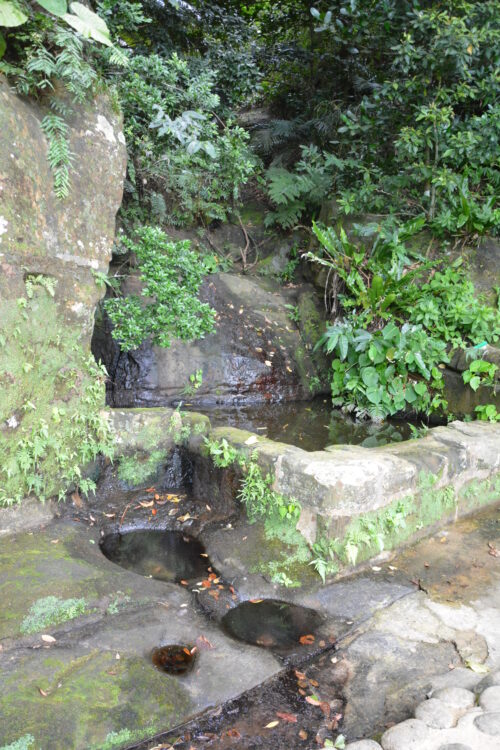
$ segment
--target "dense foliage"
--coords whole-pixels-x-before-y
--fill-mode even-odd
[[[263,149],[281,144],[281,159],[294,163],[299,145],[320,147],[311,164],[314,178],[324,180],[324,197],[335,197],[338,210],[350,213],[357,211],[398,212],[408,215],[424,214],[436,232],[484,232],[498,227],[500,217],[495,204],[499,195],[498,142],[499,131],[498,78],[500,39],[500,19],[497,2],[434,2],[430,1],[340,2],[330,2],[327,14],[316,9],[316,38],[302,49],[311,66],[297,66],[295,75],[281,79],[274,93],[282,114],[260,135]],[[297,205],[304,168],[299,160],[294,169],[276,171],[273,165],[268,173],[271,197],[281,209],[275,220],[285,225],[291,221],[275,196],[279,184],[281,193],[291,192],[289,202],[296,212],[317,208],[317,197]]]
[[[460,257],[454,262],[429,261],[408,248],[408,240],[422,227],[422,221],[412,220],[403,225],[388,224],[357,227],[364,238],[348,237],[346,231],[312,225],[321,246],[320,253],[309,253],[309,260],[328,268],[327,290],[333,312],[339,318],[327,330],[320,342],[329,354],[333,354],[332,391],[333,403],[356,412],[357,416],[381,419],[399,412],[428,413],[447,408],[442,393],[444,385],[441,369],[449,360],[450,347],[476,347],[483,342],[496,343],[500,337],[500,312],[477,297],[472,283],[467,277]],[[480,371],[489,372],[494,365],[479,360],[470,366],[471,376],[463,378],[466,383],[478,386]],[[481,349],[470,349],[469,355],[481,355]]]
[[[115,327],[113,333],[125,351],[136,348],[146,339],[164,347],[169,347],[172,337],[183,340],[189,340],[202,337],[214,328],[214,312],[209,305],[200,301],[197,296],[205,270],[202,260],[191,248],[188,240],[171,242],[160,228],[144,227],[137,230],[133,240],[125,238],[123,244],[138,260],[143,284],[141,294],[108,299],[104,305]]]

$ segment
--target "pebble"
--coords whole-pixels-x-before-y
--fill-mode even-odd
[[[480,696],[479,704],[485,711],[496,712],[500,712],[500,685],[488,687]]]
[[[487,688],[491,686],[496,686],[500,685],[500,671],[496,671],[491,673],[482,679],[480,683],[476,687],[477,692],[481,692]]]
[[[489,712],[491,713],[486,713],[479,716],[474,719],[474,724],[482,733],[492,736],[500,736],[500,712]]]
[[[425,723],[417,719],[409,719],[387,730],[382,737],[381,742],[383,750],[421,750],[422,742],[431,738],[432,731]]]
[[[362,740],[351,743],[346,746],[346,750],[381,750],[379,743],[372,740]]]
[[[452,708],[459,709],[467,709],[471,707],[475,704],[475,695],[470,691],[463,688],[452,687],[448,687],[434,693],[433,697],[440,700]]]
[[[444,729],[453,727],[456,722],[456,708],[455,710],[441,700],[435,698],[431,698],[418,705],[415,711],[415,717],[423,722],[428,726],[437,729]]]

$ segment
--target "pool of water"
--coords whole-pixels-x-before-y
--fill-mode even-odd
[[[408,422],[394,420],[377,423],[370,421],[358,421],[336,409],[332,409],[331,403],[328,399],[320,398],[312,401],[272,403],[237,407],[221,407],[205,408],[204,412],[210,419],[213,426],[231,426],[250,431],[277,441],[298,446],[307,451],[324,450],[328,445],[351,444],[372,447],[402,441],[411,437],[411,430]]]
[[[180,532],[153,530],[134,530],[132,531],[110,533],[101,540],[100,545],[101,550],[108,559],[122,567],[159,580],[178,583],[208,576],[210,564],[203,545],[199,541]]]
[[[321,616],[315,610],[278,600],[267,599],[246,601],[227,612],[222,619],[222,626],[226,633],[239,640],[266,648],[283,649],[298,648],[301,643],[306,645],[314,642],[315,638],[314,634],[322,622]]]

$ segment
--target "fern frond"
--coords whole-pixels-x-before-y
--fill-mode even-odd
[[[275,167],[271,167],[267,172],[267,177],[269,181],[268,190],[271,200],[277,205],[282,205],[295,200],[302,194],[302,187],[299,180],[297,179],[297,175],[283,168]]]
[[[48,114],[43,119],[41,123],[42,130],[47,137],[48,145],[47,159],[53,174],[55,195],[60,199],[64,199],[69,195],[70,181],[69,170],[73,160],[73,156],[70,151],[69,147],[68,134],[69,129],[67,124],[58,114]]]

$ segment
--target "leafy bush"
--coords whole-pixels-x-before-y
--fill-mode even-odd
[[[248,134],[230,120],[224,123],[216,113],[220,108],[220,98],[215,92],[215,73],[207,68],[192,72],[187,62],[174,53],[169,57],[135,55],[118,81],[118,91],[125,118],[125,129],[131,163],[129,167],[129,193],[146,204],[152,194],[161,195],[165,203],[165,220],[175,224],[187,224],[199,220],[225,219],[230,205],[239,198],[241,188],[253,174],[256,163],[247,146]]]
[[[424,219],[416,218],[398,226],[391,222],[358,230],[371,237],[371,245],[349,238],[341,225],[338,231],[313,224],[313,230],[322,248],[317,252],[307,254],[308,259],[329,269],[326,297],[331,299],[332,314],[346,317],[329,327],[318,344],[336,357],[333,361],[332,392],[334,403],[359,414],[380,419],[407,410],[428,413],[447,406],[441,395],[443,384],[440,366],[449,361],[448,352],[451,346],[466,347],[484,340],[495,342],[500,336],[500,312],[476,297],[473,284],[466,276],[461,257],[441,270],[439,262],[430,262],[408,249],[406,243],[422,226]],[[474,387],[480,375],[473,370],[483,367],[473,363],[468,383]]]
[[[379,419],[407,410],[427,413],[447,405],[440,393],[444,386],[442,374],[439,365],[448,361],[445,342],[430,337],[422,327],[405,324],[399,328],[393,321],[389,322],[380,330],[370,331],[356,327],[354,321],[349,320],[330,326],[321,341],[327,352],[337,354],[332,363],[332,389],[333,403],[356,412],[357,416]]]
[[[112,334],[124,351],[137,348],[144,340],[149,339],[155,344],[165,347],[170,346],[172,337],[184,340],[200,338],[214,330],[214,312],[207,303],[201,302],[197,296],[205,271],[203,263],[198,255],[192,251],[188,240],[172,242],[161,229],[153,227],[142,227],[136,231],[135,239],[123,238],[123,245],[138,258],[143,286],[141,294],[109,299],[105,302],[105,308],[114,326]],[[146,302],[146,298],[152,298],[154,302]]]
[[[323,149],[320,169],[326,169],[331,179],[325,182],[323,198],[336,195],[339,208],[346,213],[373,212],[397,212],[405,216],[423,213],[436,233],[481,234],[487,231],[498,232],[500,221],[498,202],[500,183],[497,148],[500,132],[497,75],[500,45],[500,23],[496,1],[404,3],[394,0],[382,3],[344,3],[339,0],[330,0],[327,14],[324,3],[318,3],[316,33],[306,37],[307,16],[286,3],[268,11],[269,21],[274,14],[288,15],[289,23],[266,29],[270,48],[274,40],[274,55],[269,57],[269,77],[281,118],[267,128],[267,133],[276,133],[273,146],[288,163],[296,160],[297,144],[313,144]],[[305,171],[300,159],[293,170],[268,172],[270,195],[276,194],[277,183],[287,184],[275,219],[294,223],[304,211],[315,212],[319,198],[299,189]],[[278,35],[289,42],[280,48],[276,43]]]

